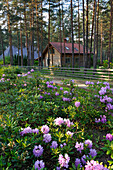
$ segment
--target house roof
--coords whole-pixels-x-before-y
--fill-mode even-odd
[[[50,42],[50,46],[54,47],[60,54],[61,52],[61,44],[62,46],[62,53],[64,53],[64,41],[63,43],[59,42]],[[72,43],[69,43],[65,42],[65,53],[70,54],[72,54]],[[79,52],[79,44],[75,43],[74,44],[74,54],[78,54]],[[80,44],[80,54],[83,54],[83,45]],[[47,51],[48,47],[48,45],[47,45],[43,52],[43,54]],[[90,53],[90,51],[87,52]]]

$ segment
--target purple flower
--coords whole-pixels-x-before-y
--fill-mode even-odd
[[[31,72],[29,70],[27,74],[30,74]]]
[[[38,134],[39,133],[39,129],[36,128],[32,130],[32,133],[37,133]]]
[[[21,77],[21,74],[17,74],[18,77]]]
[[[31,72],[34,72],[34,69],[31,69]]]
[[[60,94],[57,92],[54,94],[57,96]]]
[[[60,147],[63,148],[63,144],[60,144]]]
[[[89,160],[85,166],[85,170],[109,170],[106,168],[102,165],[101,165],[95,161],[93,160],[92,159],[89,163]]]
[[[64,124],[66,124],[69,128],[72,124],[72,121],[71,123],[69,119],[64,119]]]
[[[49,85],[49,82],[47,80],[46,84]]]
[[[77,102],[76,100],[75,105],[77,107],[81,106],[80,105],[80,102]]]
[[[106,140],[112,141],[113,139],[113,135],[111,135],[110,133],[106,135]]]
[[[60,167],[56,167],[56,170],[60,170]]]
[[[43,153],[43,148],[40,144],[39,146],[35,146],[33,150],[33,155],[34,153],[35,157],[40,157]]]
[[[62,154],[60,154],[58,160],[58,161],[60,165],[60,167],[63,167],[68,168],[70,166],[68,164],[70,160],[70,156],[69,158],[68,154],[65,154],[64,158]]]
[[[77,168],[79,164],[80,166],[81,167],[82,167],[81,162],[79,158],[76,158],[75,163],[75,167]]]
[[[68,91],[64,91],[64,94],[68,94],[69,92]]]
[[[22,132],[21,130],[20,134],[22,137],[23,135],[28,133],[32,133],[32,129],[29,127],[25,128]]]
[[[56,85],[55,87],[52,88],[57,89]]]
[[[44,92],[44,94],[49,94],[46,92]]]
[[[80,142],[79,144],[77,141],[75,147],[77,150],[78,151],[81,153],[81,150],[85,149],[84,148],[84,144]]]
[[[97,155],[97,153],[95,149],[90,149],[90,151],[89,155],[91,155],[93,157]]]
[[[87,156],[85,155],[84,154],[81,158],[81,161],[84,166],[86,163],[86,158],[88,158],[88,154]]]
[[[63,101],[70,101],[70,98],[67,98],[63,97],[63,99],[62,97]]]
[[[88,139],[89,140],[85,140],[85,144],[89,145],[88,146],[88,148],[92,148],[92,141]]]
[[[113,109],[113,105],[110,104],[112,103],[108,103],[107,105],[107,109],[110,110],[112,110]]]
[[[71,82],[74,83],[74,80],[72,78]]]
[[[44,136],[43,137],[45,138],[42,140],[46,142],[44,143],[49,143],[51,140],[51,134],[44,134]]]
[[[106,121],[106,116],[104,114],[103,116],[101,115],[100,114],[101,120],[102,123],[106,123],[107,119]]]
[[[77,98],[75,97],[71,98],[74,100]]]
[[[48,84],[47,87],[49,88],[53,88],[53,85]]]
[[[68,144],[64,143],[62,144],[65,146]]]
[[[72,137],[74,133],[73,133],[69,131],[67,131],[66,134],[70,136],[71,137]]]
[[[63,90],[63,87],[60,87],[60,90]]]
[[[45,167],[45,162],[44,164],[43,160],[39,160],[41,161],[37,160],[34,165],[35,166],[35,170],[37,169],[40,170]]]
[[[50,81],[50,84],[53,84],[53,81]]]
[[[44,97],[40,95],[39,98],[42,99]]]
[[[99,123],[100,121],[100,117],[99,119],[95,118],[95,123]]]
[[[50,93],[47,94],[50,95]]]
[[[58,145],[57,141],[52,141],[52,145],[49,147],[52,148],[56,149],[58,146]]]
[[[4,74],[1,76],[4,77],[6,75]]]
[[[49,131],[49,127],[47,125],[43,125],[41,129],[41,131],[45,134],[47,134]]]
[[[59,117],[60,118],[56,118],[54,121],[56,125],[60,125],[64,123],[64,122],[63,118]]]

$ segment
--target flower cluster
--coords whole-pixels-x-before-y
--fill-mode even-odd
[[[21,137],[22,136],[25,134],[30,133],[37,133],[38,134],[39,133],[39,129],[35,128],[36,129],[30,129],[32,128],[28,127],[24,129],[20,132]]]
[[[106,116],[104,115],[102,116],[101,114],[99,119],[95,118],[95,122],[97,123],[102,122],[102,123],[106,123],[107,119],[106,121]]]
[[[64,117],[64,119],[60,117],[58,118],[57,118],[54,120],[55,124],[55,125],[59,125],[64,124],[68,126],[69,127],[74,124],[73,123],[73,121],[72,123],[69,119],[65,119]]]
[[[101,165],[97,162],[93,160],[92,159],[89,163],[89,160],[85,166],[85,170],[109,170],[106,168],[102,165]]]
[[[37,169],[40,170],[45,167],[45,162],[44,164],[43,160],[38,161],[40,160],[38,160],[36,161],[34,167],[35,165],[35,170]]]
[[[56,149],[58,146],[58,145],[57,141],[52,141],[52,145],[49,147],[52,148]]]
[[[106,135],[106,140],[112,141],[113,139],[113,135],[109,133],[109,134]]]
[[[69,98],[63,97],[62,100],[65,101],[71,101],[71,99]]]
[[[40,157],[43,153],[43,148],[40,144],[39,146],[35,146],[33,150],[33,155],[34,153],[35,157]]]
[[[49,131],[49,127],[47,125],[43,125],[41,129],[42,133],[47,134]]]
[[[63,167],[68,168],[70,166],[68,164],[70,160],[70,158],[67,153],[66,155],[65,153],[64,158],[62,154],[60,154],[58,160],[58,161],[60,165],[60,167]]]
[[[86,81],[85,84],[87,85],[91,85],[89,84],[94,85],[94,82]]]
[[[47,133],[49,134],[44,134],[44,136],[42,137],[44,137],[43,141],[46,143],[49,143],[51,140],[51,134]]]

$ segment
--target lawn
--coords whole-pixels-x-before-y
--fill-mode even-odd
[[[74,80],[68,80],[70,84],[69,87],[57,85],[53,83],[52,79],[46,78],[38,72],[32,69],[23,74],[21,70],[17,67],[13,68],[9,67],[10,68],[2,68],[0,71],[0,122],[0,154],[1,152],[0,161],[0,167],[4,170],[8,169],[11,170],[32,170],[36,169],[49,170],[63,170],[67,169],[72,170],[86,170],[101,169],[99,170],[113,169],[113,99],[112,95],[113,95],[108,82],[97,81],[93,82],[86,80],[87,90],[76,87]]]

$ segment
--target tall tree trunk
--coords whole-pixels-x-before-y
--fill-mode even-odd
[[[31,48],[32,46],[31,51],[31,64],[33,67],[34,63],[34,4],[33,0],[32,1],[32,31],[31,29],[32,33],[32,38],[31,45],[32,43]]]
[[[91,36],[91,42],[90,49],[89,62],[89,69],[91,66],[91,62],[92,48],[92,44],[93,36],[94,24],[94,20],[95,8],[96,0],[94,0],[93,11],[92,19],[92,23]]]
[[[17,29],[17,40],[18,52],[18,67],[20,65],[19,58],[19,41],[18,30],[18,26]]]
[[[83,64],[85,68],[85,13],[84,4],[84,0],[83,1]]]
[[[27,26],[26,13],[26,4],[24,0],[24,22],[25,30],[26,42],[27,56],[27,65],[30,66],[30,60],[29,55],[29,51],[28,38],[27,30]]]
[[[42,55],[43,51],[43,13],[42,9],[43,11],[42,6],[42,0],[41,1],[41,67],[43,67],[43,53]]]
[[[10,13],[8,0],[7,1],[7,13],[8,27],[9,39],[10,53],[10,64],[13,65],[13,58],[12,45],[12,34],[11,30],[10,17]]]
[[[103,62],[102,59],[102,41],[103,36],[103,32],[102,28],[103,30],[102,21],[101,19],[101,42],[100,55],[100,62],[101,66]]]
[[[95,26],[94,31],[94,51],[93,64],[94,69],[96,69],[96,63],[97,65],[96,60],[97,62],[96,57],[97,57],[95,52],[96,44],[96,13],[97,3],[96,1],[95,8],[94,23],[94,28]]]
[[[37,41],[38,55],[38,59],[39,63],[38,63],[40,67],[40,58],[39,60],[40,55],[40,51],[39,38],[39,21],[38,20],[39,18],[37,6],[39,5],[37,2],[37,0],[36,1],[36,17],[37,31]],[[41,57],[42,57],[42,56],[41,55]]]
[[[23,51],[22,38],[22,28],[21,19],[20,22],[20,41],[21,53],[21,66],[23,66]],[[20,19],[21,17],[21,11],[20,13]]]
[[[66,61],[65,48],[65,38],[64,27],[64,23],[63,16],[64,18],[63,12],[64,14],[63,6],[63,2],[62,4],[62,23],[63,35],[63,40],[64,44],[63,42],[64,46],[63,44],[64,52],[64,66],[66,66]]]
[[[79,0],[78,1],[78,32],[79,44],[79,68],[81,64],[80,61],[80,21],[79,8]]]
[[[110,61],[112,61],[112,58],[110,58],[111,52],[111,41],[112,31],[112,27],[113,13],[113,1],[111,0],[110,2],[111,6],[110,19],[110,26],[109,37],[109,41],[108,54],[108,63],[110,69]]]
[[[3,39],[1,27],[0,25],[0,40],[2,47],[3,59],[3,65],[5,65],[5,59],[4,50]]]
[[[86,0],[86,51],[85,64],[85,68],[87,68],[88,64],[87,65],[88,61],[88,6],[89,0]]]
[[[50,65],[50,51],[49,47],[50,39],[50,0],[49,1],[49,13],[48,26],[48,69]]]
[[[72,38],[71,36],[72,42],[72,66],[74,69],[74,41],[73,28],[73,7],[72,0],[71,1],[71,32]]]
[[[62,21],[61,16],[62,18],[60,6],[62,4],[59,4],[59,14],[60,26],[60,47],[61,51],[60,56],[61,68],[62,66],[62,24],[61,19]]]
[[[98,32],[99,20],[99,0],[98,0],[97,7],[97,28],[96,41],[96,53],[97,57],[96,55],[96,61],[98,58],[98,52],[99,54],[98,49]],[[97,64],[97,61],[96,62]]]

